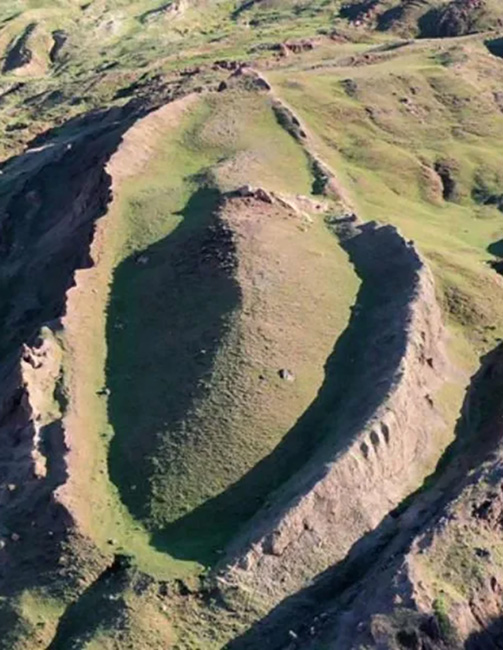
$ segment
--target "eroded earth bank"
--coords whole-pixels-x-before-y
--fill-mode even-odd
[[[0,181],[1,392],[0,409],[0,647],[18,650],[217,648],[393,648],[497,648],[501,646],[502,532],[501,420],[502,352],[496,334],[503,320],[496,307],[503,289],[498,271],[499,176],[474,162],[495,135],[474,130],[466,113],[472,99],[454,101],[451,71],[431,75],[432,57],[442,57],[432,44],[376,48],[362,58],[360,42],[351,57],[335,58],[333,39],[322,42],[322,60],[315,62],[310,46],[296,44],[254,66],[231,59],[184,70],[166,85],[155,78],[148,92],[125,92],[120,106],[70,119],[34,139],[25,151],[4,161]],[[434,149],[416,152],[413,128],[426,129],[424,115],[434,112],[467,128],[471,159],[468,167]],[[410,48],[409,67],[402,77],[388,71],[397,49]],[[373,66],[392,90],[384,97],[368,68]],[[10,62],[20,58],[33,32],[11,49]],[[485,47],[476,53],[488,68],[492,56]],[[359,128],[375,133],[365,150]],[[488,89],[475,101],[500,102]],[[319,65],[327,72],[323,83],[313,76]],[[338,102],[335,110],[326,94],[329,85]],[[297,66],[298,82],[290,79],[288,66]],[[375,163],[396,166],[378,174]],[[396,110],[396,133],[387,121]],[[417,97],[430,97],[428,112]],[[398,186],[411,191],[402,199]]]

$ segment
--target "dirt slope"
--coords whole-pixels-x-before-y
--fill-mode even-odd
[[[67,478],[65,434],[62,426],[65,398],[60,382],[61,350],[57,335],[60,318],[64,312],[66,291],[72,285],[75,269],[89,264],[88,249],[95,221],[104,213],[110,185],[103,166],[130,122],[125,111],[124,120],[111,129],[110,115],[98,118],[93,138],[59,143],[48,152],[43,149],[26,154],[4,168],[4,178],[11,176],[10,192],[3,195],[2,216],[3,249],[2,272],[2,293],[7,297],[14,287],[24,293],[23,301],[4,300],[2,307],[3,322],[7,326],[3,333],[1,345],[5,360],[2,379],[2,497],[4,504],[2,515],[2,595],[9,595],[9,606],[15,607],[16,597],[26,589],[54,581],[60,562],[75,566],[70,575],[61,569],[61,587],[54,587],[70,593],[91,579],[103,560],[90,542],[79,533],[72,515],[55,497],[55,491]],[[58,184],[48,181],[57,173]]]
[[[439,475],[434,491],[421,497],[402,516],[394,539],[365,579],[343,596],[328,618],[322,642],[328,647],[341,648],[381,647],[392,648],[423,647],[435,649],[462,649],[477,650],[500,647],[502,610],[501,597],[503,574],[500,546],[502,501],[501,496],[501,401],[499,391],[502,375],[502,351],[500,346],[484,359],[481,369],[474,378],[465,405],[462,440],[453,449],[450,461]],[[301,647],[312,648],[311,642],[307,638]]]

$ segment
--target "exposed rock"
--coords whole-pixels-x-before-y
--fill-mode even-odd
[[[288,382],[292,382],[295,380],[295,376],[291,370],[285,368],[278,370],[279,377],[284,380]]]
[[[244,64],[235,69],[235,70],[231,75],[229,79],[229,83],[233,81],[242,84],[245,88],[254,89],[262,91],[270,91],[271,87],[265,78],[255,70],[251,69]]]
[[[217,70],[222,69],[231,71],[235,71],[241,68],[246,65],[243,61],[233,60],[218,60],[214,62],[212,67]]]
[[[262,188],[254,188],[249,185],[244,185],[239,188],[235,191],[235,195],[237,196],[253,198],[263,202],[271,204],[274,202],[274,198],[273,194],[269,192]]]
[[[287,56],[291,53],[295,54],[299,54],[304,52],[313,50],[316,45],[315,41],[311,39],[302,39],[298,40],[291,40],[275,44],[269,47],[271,50],[279,52],[279,56]]]

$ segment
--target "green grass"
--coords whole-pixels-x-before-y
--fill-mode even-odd
[[[323,371],[323,362],[344,323],[357,286],[351,269],[321,220],[307,236],[312,258],[327,256],[332,274],[325,277],[327,299],[331,296],[338,316],[325,321],[325,309],[320,309],[320,327],[326,322],[327,330],[314,344],[321,347],[313,367],[308,356],[299,363],[300,378],[290,389],[276,377],[277,369],[258,366],[250,361],[264,352],[263,343],[244,333],[237,315],[241,306],[240,289],[233,278],[198,272],[198,248],[206,237],[219,193],[250,181],[284,193],[310,193],[309,162],[300,148],[278,125],[267,97],[238,90],[201,99],[182,124],[159,137],[155,154],[145,169],[121,189],[109,236],[106,260],[102,263],[104,276],[112,271],[109,304],[105,293],[100,308],[94,293],[85,336],[94,355],[87,354],[85,372],[79,371],[79,382],[86,396],[85,419],[81,423],[94,443],[87,445],[89,479],[93,487],[90,505],[83,504],[92,536],[103,549],[129,552],[141,568],[159,577],[188,574],[213,561],[216,554],[239,524],[261,504],[274,484],[269,476],[257,474],[255,498],[244,507],[238,492],[228,500],[210,502],[204,532],[197,518],[174,529],[164,529],[234,484],[273,449],[315,396]],[[301,287],[292,283],[288,294],[274,298],[284,302],[285,318]],[[262,372],[269,376],[270,387],[264,391],[256,377]],[[78,371],[72,368],[72,341],[67,356],[68,378]],[[106,307],[106,349],[102,341]],[[138,264],[138,254],[146,257],[146,264]],[[111,395],[100,394],[105,386]],[[150,530],[156,534],[149,543]]]
[[[292,71],[271,73],[270,77],[278,91],[300,114],[318,137],[320,153],[333,167],[353,198],[361,217],[395,224],[418,245],[420,250],[431,262],[440,291],[447,295],[447,317],[453,323],[455,332],[459,325],[474,351],[469,369],[475,368],[477,353],[489,349],[503,328],[503,314],[498,304],[483,288],[489,284],[497,295],[502,291],[498,279],[486,263],[491,258],[486,249],[502,235],[501,215],[495,206],[480,206],[473,200],[472,191],[483,176],[495,191],[499,191],[498,160],[501,147],[502,119],[488,93],[500,77],[496,66],[493,76],[475,80],[469,65],[454,72],[441,66],[433,67],[427,54],[422,53],[420,59],[412,52],[395,61],[352,70],[351,75],[357,89],[348,96],[342,83],[349,71],[329,70],[297,73],[294,85],[289,80]],[[434,162],[442,158],[452,158],[457,164],[456,180],[460,196],[457,204],[442,201],[441,189],[431,172]],[[448,298],[454,291],[463,297],[455,305]],[[480,119],[484,113],[491,114],[490,119]]]
[[[275,446],[315,394],[315,385],[299,385],[299,410],[284,413],[278,403],[278,412],[260,415],[265,405],[255,379],[260,372],[242,354],[257,355],[261,349],[240,350],[245,340],[236,314],[241,305],[240,289],[233,278],[200,274],[194,260],[201,237],[206,237],[219,191],[203,184],[209,179],[223,190],[263,179],[268,189],[308,193],[311,182],[307,162],[300,148],[277,125],[268,102],[255,96],[238,93],[227,98],[203,100],[198,114],[192,115],[184,136],[152,165],[147,175],[128,188],[123,214],[129,233],[125,245],[128,255],[114,274],[108,325],[108,376],[110,417],[116,433],[112,442],[110,466],[113,480],[120,486],[122,497],[136,515],[146,519],[154,529],[177,520],[224,490],[243,475]],[[202,533],[200,520],[196,536],[191,526],[158,535],[157,544],[185,557],[199,557],[207,561],[244,518],[254,512],[265,495],[268,478],[247,507],[241,502],[215,505],[213,516],[206,512],[206,537]],[[270,404],[282,396],[285,388],[271,375]],[[139,268],[132,254],[139,251],[149,259],[145,269]],[[169,182],[165,172],[169,163]]]

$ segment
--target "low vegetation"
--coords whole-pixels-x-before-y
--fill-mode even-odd
[[[439,628],[437,649],[456,648],[502,614],[488,595],[500,579],[498,466],[490,452],[499,449],[494,424],[499,416],[497,351],[503,329],[503,177],[501,169],[503,123],[502,10],[497,0],[367,0],[363,2],[266,0],[261,2],[117,0],[18,0],[0,6],[0,251],[2,398],[0,402],[0,561],[0,647],[18,650],[118,649],[291,647],[373,647],[380,633],[399,649]],[[308,515],[281,518],[285,490],[321,504],[324,498],[313,477],[336,465],[353,440],[335,417],[339,403],[373,391],[358,365],[367,355],[353,329],[365,304],[383,301],[356,264],[340,230],[373,221],[398,228],[405,246],[423,259],[436,284],[430,314],[439,307],[449,359],[417,357],[443,379],[431,393],[425,372],[416,398],[439,418],[418,444],[428,449],[398,493],[386,493],[388,476],[383,477],[381,501],[341,558],[330,561],[331,589],[315,567],[328,544]],[[393,454],[387,422],[349,455],[354,477],[364,461],[386,467],[382,454]],[[282,556],[281,539],[308,540],[287,575],[276,575],[261,593],[253,574]],[[414,606],[388,591],[404,574],[420,595]],[[388,387],[381,376],[378,412],[406,372],[402,367]],[[355,633],[339,615],[343,603],[363,622]],[[381,602],[391,603],[388,617],[376,610],[372,579]],[[375,349],[373,368],[385,361],[387,341]],[[365,342],[384,321],[366,320]],[[410,343],[422,352],[424,331]],[[291,595],[288,586],[295,576],[301,591]],[[407,524],[417,507],[417,529]]]

